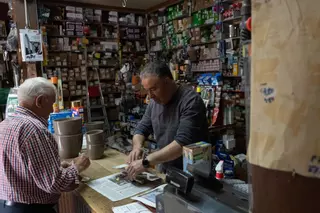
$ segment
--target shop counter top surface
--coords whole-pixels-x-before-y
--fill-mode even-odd
[[[117,169],[113,169],[114,166],[117,166],[125,163],[126,159],[126,155],[117,151],[112,149],[105,150],[104,158],[97,160],[92,160],[90,167],[80,175],[84,177],[88,177],[92,180],[98,179],[106,176],[114,174],[120,171]],[[107,213],[112,212],[112,207],[124,205],[133,202],[130,198],[115,202],[110,201],[107,197],[105,197],[94,190],[85,184],[81,184],[75,193],[80,196],[83,200],[94,213]]]

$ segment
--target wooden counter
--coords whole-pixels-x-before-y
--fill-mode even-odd
[[[112,202],[107,198],[95,191],[85,184],[81,184],[79,188],[76,191],[68,193],[63,193],[59,203],[59,213],[91,213],[89,212],[98,213],[112,213],[112,207],[118,206],[126,204],[133,202],[130,198],[116,202]],[[105,152],[105,156],[103,159],[91,161],[91,164],[89,168],[81,174],[84,177],[88,177],[92,180],[120,172],[116,169],[111,168],[123,164],[124,164],[127,156],[115,150],[109,149]]]

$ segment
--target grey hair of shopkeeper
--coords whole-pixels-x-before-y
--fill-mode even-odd
[[[18,98],[19,104],[22,103],[27,103],[32,104],[37,96],[55,96],[56,94],[56,89],[54,85],[48,80],[44,78],[40,77],[34,77],[36,78],[32,78],[25,80],[23,84],[19,87],[18,92]]]
[[[167,77],[171,79],[173,79],[172,73],[171,73],[170,69],[165,62],[157,61],[153,62],[151,62],[146,65],[143,69],[140,75],[141,80],[142,79],[151,76],[155,76],[160,78]]]

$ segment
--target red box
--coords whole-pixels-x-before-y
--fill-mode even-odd
[[[89,97],[96,97],[100,96],[100,94],[99,87],[97,86],[92,86],[88,87],[88,89]]]

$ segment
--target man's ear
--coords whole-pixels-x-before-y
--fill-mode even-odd
[[[44,99],[44,96],[41,95],[37,97],[35,101],[36,105],[38,108],[42,108],[43,103]]]

